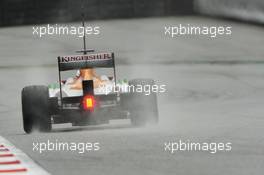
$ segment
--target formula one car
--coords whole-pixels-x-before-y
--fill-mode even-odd
[[[101,53],[89,52],[82,55],[66,56],[62,56],[58,57],[59,83],[46,86],[28,86],[22,89],[22,108],[24,132],[29,133],[35,130],[46,132],[51,131],[53,124],[66,123],[70,123],[74,126],[105,124],[114,119],[130,119],[133,126],[143,126],[149,123],[158,123],[158,117],[157,98],[156,93],[152,92],[147,95],[141,92],[133,91],[130,90],[138,86],[152,86],[156,84],[153,79],[135,79],[128,81],[117,82],[114,53]],[[111,68],[112,77],[106,77],[105,85],[95,89],[94,80],[82,80],[82,89],[71,89],[68,82],[63,80],[61,73],[73,70],[93,69],[96,68]]]

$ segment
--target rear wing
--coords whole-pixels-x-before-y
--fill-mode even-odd
[[[59,71],[63,71],[79,69],[90,68],[102,67],[107,68],[113,68],[115,67],[114,58],[114,53],[92,53],[94,54],[81,55],[63,56],[59,56],[58,59],[58,63]]]
[[[62,82],[61,77],[61,71],[74,70],[89,68],[97,68],[95,67],[102,68],[113,68],[114,72],[114,82],[116,86],[116,73],[114,57],[114,53],[108,52],[110,53],[96,53],[80,55],[66,56],[59,56],[58,59],[59,78],[61,106],[61,110],[63,107],[62,87],[61,82]]]

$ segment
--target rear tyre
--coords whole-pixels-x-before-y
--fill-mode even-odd
[[[137,126],[143,126],[146,124],[157,124],[159,119],[157,103],[157,94],[151,91],[145,92],[139,92],[133,91],[135,92],[130,92],[130,95],[128,101],[128,107],[130,115],[132,125]],[[147,87],[151,89],[155,84],[154,80],[150,79],[135,79],[130,81],[129,82],[129,86],[134,86],[135,90],[138,87]],[[147,93],[148,95],[145,94]]]
[[[49,111],[49,94],[48,87],[44,86],[29,86],[22,89],[22,105],[23,123],[24,131],[27,133],[31,133],[34,129],[38,130],[42,132],[47,132],[51,130],[51,117]]]

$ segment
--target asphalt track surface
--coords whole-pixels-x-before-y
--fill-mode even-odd
[[[97,21],[91,23],[101,26],[101,35],[97,37],[90,37],[88,45],[99,50],[108,50],[116,52],[117,62],[117,75],[121,78],[152,77],[156,79],[158,83],[167,85],[167,92],[159,95],[159,103],[160,123],[157,127],[137,128],[131,128],[128,123],[120,121],[109,125],[86,127],[79,127],[69,128],[63,125],[49,133],[35,133],[27,136],[22,129],[21,102],[20,95],[22,87],[32,84],[45,84],[57,81],[56,56],[71,54],[76,50],[80,49],[81,40],[71,36],[56,36],[40,38],[32,36],[32,26],[4,28],[0,29],[0,118],[0,134],[6,138],[28,155],[51,174],[116,174],[131,174],[157,175],[161,174],[216,175],[224,174],[241,175],[261,175],[264,170],[264,145],[263,126],[264,78],[263,59],[264,29],[258,26],[191,16],[187,17],[156,18],[144,19]],[[233,27],[233,32],[232,36],[214,39],[198,36],[185,36],[172,39],[164,36],[164,25],[176,25],[180,23],[187,23],[201,25],[229,25]],[[54,151],[45,152],[41,154],[33,151],[32,142],[47,142],[48,139],[52,141],[58,140],[62,142],[100,142],[100,151],[81,154],[76,152]],[[179,151],[172,154],[164,151],[164,142],[175,141],[179,140],[197,142],[232,142],[232,150],[227,152],[218,152],[214,154],[202,151]]]

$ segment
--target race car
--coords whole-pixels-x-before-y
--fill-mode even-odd
[[[138,79],[117,81],[115,61],[114,53],[100,53],[90,52],[84,54],[58,57],[58,67],[59,79],[58,83],[51,84],[47,86],[37,85],[24,87],[22,91],[22,103],[23,125],[25,133],[30,133],[36,130],[44,132],[48,132],[52,130],[52,124],[70,123],[74,126],[79,126],[105,124],[109,123],[110,120],[119,119],[130,119],[133,126],[144,126],[147,124],[157,124],[159,119],[157,103],[157,95],[154,91],[146,95],[142,92],[138,92],[134,89],[138,86],[155,86],[155,81],[151,79]],[[62,79],[62,73],[64,72],[88,69],[102,69],[100,68],[111,69],[112,75],[104,75],[104,82],[102,86],[96,88],[94,79],[81,79],[81,89],[72,89],[71,86],[72,77],[65,80]]]

